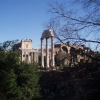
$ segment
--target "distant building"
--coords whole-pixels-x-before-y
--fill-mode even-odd
[[[55,44],[54,47],[54,52],[55,60],[58,59],[59,59],[59,63],[60,65],[58,66],[62,65],[67,65],[73,67],[74,67],[75,64],[82,63],[85,61],[86,63],[86,61],[91,62],[91,59],[84,54],[94,55],[94,53],[90,48],[86,47],[83,45],[79,46],[74,44],[75,45],[72,45],[68,42],[64,44]],[[41,60],[41,49],[34,49],[32,46],[32,40],[30,39],[26,39],[24,40],[25,39],[21,40],[21,42],[15,45],[17,50],[21,53],[20,58],[21,61],[26,61],[24,62],[31,63],[36,62],[40,64]],[[49,61],[51,58],[51,48],[49,48]],[[44,54],[44,58],[46,58],[46,49],[44,48],[43,50]],[[55,61],[55,66],[57,66],[57,61]],[[44,65],[46,65],[45,63]]]
[[[38,58],[40,54],[40,53],[37,49],[33,49],[32,46],[32,41],[30,38],[29,40],[27,39],[23,40],[25,39],[21,40],[21,42],[17,44],[16,45],[17,51],[18,49],[21,53],[20,58],[21,61],[24,61],[28,63],[37,62],[37,64],[39,59]]]
[[[92,56],[94,56],[94,50],[93,52],[90,48],[83,46],[85,45],[81,45],[79,46],[75,44],[73,45],[70,44],[70,42],[68,42],[64,44],[55,44],[55,55],[58,60],[59,58],[59,60],[61,64],[70,66],[74,67],[75,63],[76,64],[87,62],[91,62],[91,58],[90,58],[85,54],[88,54]]]

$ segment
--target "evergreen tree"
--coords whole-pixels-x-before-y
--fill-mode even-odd
[[[2,45],[0,45],[0,74],[0,100],[32,100],[36,99],[40,97],[39,90],[40,92],[40,87],[38,83],[40,76],[40,75],[37,70],[38,70],[38,65],[34,63],[32,64],[28,64],[24,62],[19,62],[19,55],[18,51],[12,51],[11,46],[13,45],[10,45],[6,48],[6,45],[4,49],[3,47],[4,47],[3,43]],[[7,48],[10,48],[9,51]],[[9,43],[8,41],[7,43]]]

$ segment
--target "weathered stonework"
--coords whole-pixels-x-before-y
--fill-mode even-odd
[[[61,64],[71,66],[72,64],[73,68],[75,64],[79,63],[83,63],[85,61],[91,60],[84,54],[88,54],[88,53],[92,55],[95,53],[91,50],[89,49],[91,48],[86,47],[83,45],[80,46],[76,45],[72,45],[68,43],[70,42],[63,44],[55,44],[55,54],[56,58],[60,58],[59,59],[61,63]]]
[[[44,58],[43,45],[43,40],[46,39],[46,66],[47,68],[56,66],[53,64],[55,64],[54,61],[54,37],[53,30],[51,29],[47,29],[49,30],[44,30],[41,37],[41,67],[44,67]],[[51,58],[50,60],[49,52],[49,47],[48,42],[49,40],[47,39],[51,38]],[[50,64],[49,62],[50,61]]]
[[[21,58],[20,56],[21,61],[24,61],[28,63],[37,62],[38,64],[38,57],[40,54],[41,53],[37,50],[32,48],[32,40],[28,39],[30,40],[27,39],[23,40],[25,39],[21,40],[21,42],[15,45],[18,47],[17,49],[21,52]],[[17,46],[17,45],[18,45],[19,46]]]
[[[78,63],[79,62],[90,61],[92,60],[88,58],[84,53],[85,53],[89,54],[88,53],[92,55],[94,54],[93,51],[83,45],[79,46],[74,44],[75,45],[72,45],[68,42],[64,44],[54,44],[54,35],[53,30],[49,29],[50,30],[44,30],[41,37],[41,47],[40,49],[36,49],[32,48],[32,40],[28,39],[23,40],[22,39],[20,43],[16,44],[17,49],[21,52],[20,59],[22,61],[24,61],[28,63],[32,63],[36,62],[39,63],[40,66],[44,68],[44,67],[48,68],[57,66],[55,59],[59,59],[59,61],[60,65],[58,66],[65,65],[66,65],[74,67],[74,65]],[[49,38],[51,38],[51,45],[49,48]],[[46,39],[46,49],[44,46],[44,39]]]

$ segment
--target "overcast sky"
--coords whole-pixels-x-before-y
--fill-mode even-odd
[[[19,39],[19,40],[24,39],[32,39],[33,43],[33,48],[37,48],[36,49],[40,48],[40,40],[43,30],[45,30],[44,25],[43,27],[43,23],[49,20],[50,19],[50,15],[46,12],[46,7],[47,7],[49,2],[51,2],[51,0],[0,0],[0,42],[3,42],[8,40],[12,40]],[[67,0],[54,0],[52,1],[63,2],[67,2]]]

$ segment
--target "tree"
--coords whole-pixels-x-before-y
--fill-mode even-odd
[[[56,2],[57,3],[49,3],[49,8],[46,10],[50,13],[53,14],[53,18],[51,18],[49,22],[45,23],[46,28],[53,28],[55,33],[56,38],[62,42],[71,41],[72,43],[79,44],[94,44],[91,46],[93,50],[94,46],[95,46],[95,49],[99,48],[100,40],[99,36],[100,34],[100,0],[73,0],[73,2],[69,2],[71,3],[69,5],[68,1],[66,6],[65,3],[60,4]]]
[[[65,3],[60,4],[56,2],[54,3],[49,3],[49,5],[47,11],[52,14],[53,18],[50,19],[50,21],[46,22],[45,25],[46,28],[50,28],[54,29],[55,36],[61,43],[65,43],[67,41],[71,41],[72,44],[77,44],[79,45],[84,44],[89,46],[93,49],[99,50],[100,48],[100,37],[99,39],[100,31],[100,0],[72,0],[74,1],[69,3],[71,4],[69,5],[65,5]],[[89,54],[86,55],[94,60],[92,63],[87,63],[80,66],[79,67],[79,71],[77,71],[76,79],[78,79],[78,82],[76,82],[77,87],[76,85],[75,87],[79,94],[81,93],[81,96],[83,96],[91,92],[92,90],[92,96],[87,98],[89,99],[87,100],[96,99],[100,100],[100,90],[99,92],[100,85],[99,87],[98,83],[100,80],[100,73],[99,69],[100,69],[99,65],[100,65],[99,55],[95,56],[92,56]],[[79,76],[82,75],[82,77]],[[98,59],[93,59],[96,58]],[[99,62],[94,62],[97,61]],[[68,4],[68,2],[66,3]],[[96,88],[96,92],[95,90]],[[93,97],[94,95],[94,98]]]
[[[1,100],[32,100],[36,99],[40,97],[39,90],[40,92],[40,87],[38,83],[40,76],[40,75],[37,70],[38,70],[38,65],[34,63],[32,64],[28,64],[24,62],[25,63],[21,62],[23,63],[20,62],[19,64],[19,52],[17,51],[12,51],[12,49],[11,49],[13,45],[6,45],[12,43],[13,41],[9,43],[9,41],[3,43],[0,47],[1,48],[0,53],[0,96]],[[4,45],[3,44],[5,44],[5,49],[4,47],[3,49]],[[7,49],[10,48],[9,50]],[[8,43],[6,44],[4,43]]]
[[[6,41],[2,43],[0,43],[0,51],[4,51],[11,50],[13,49],[14,45],[15,44],[19,41],[17,40],[14,40],[10,41]]]

